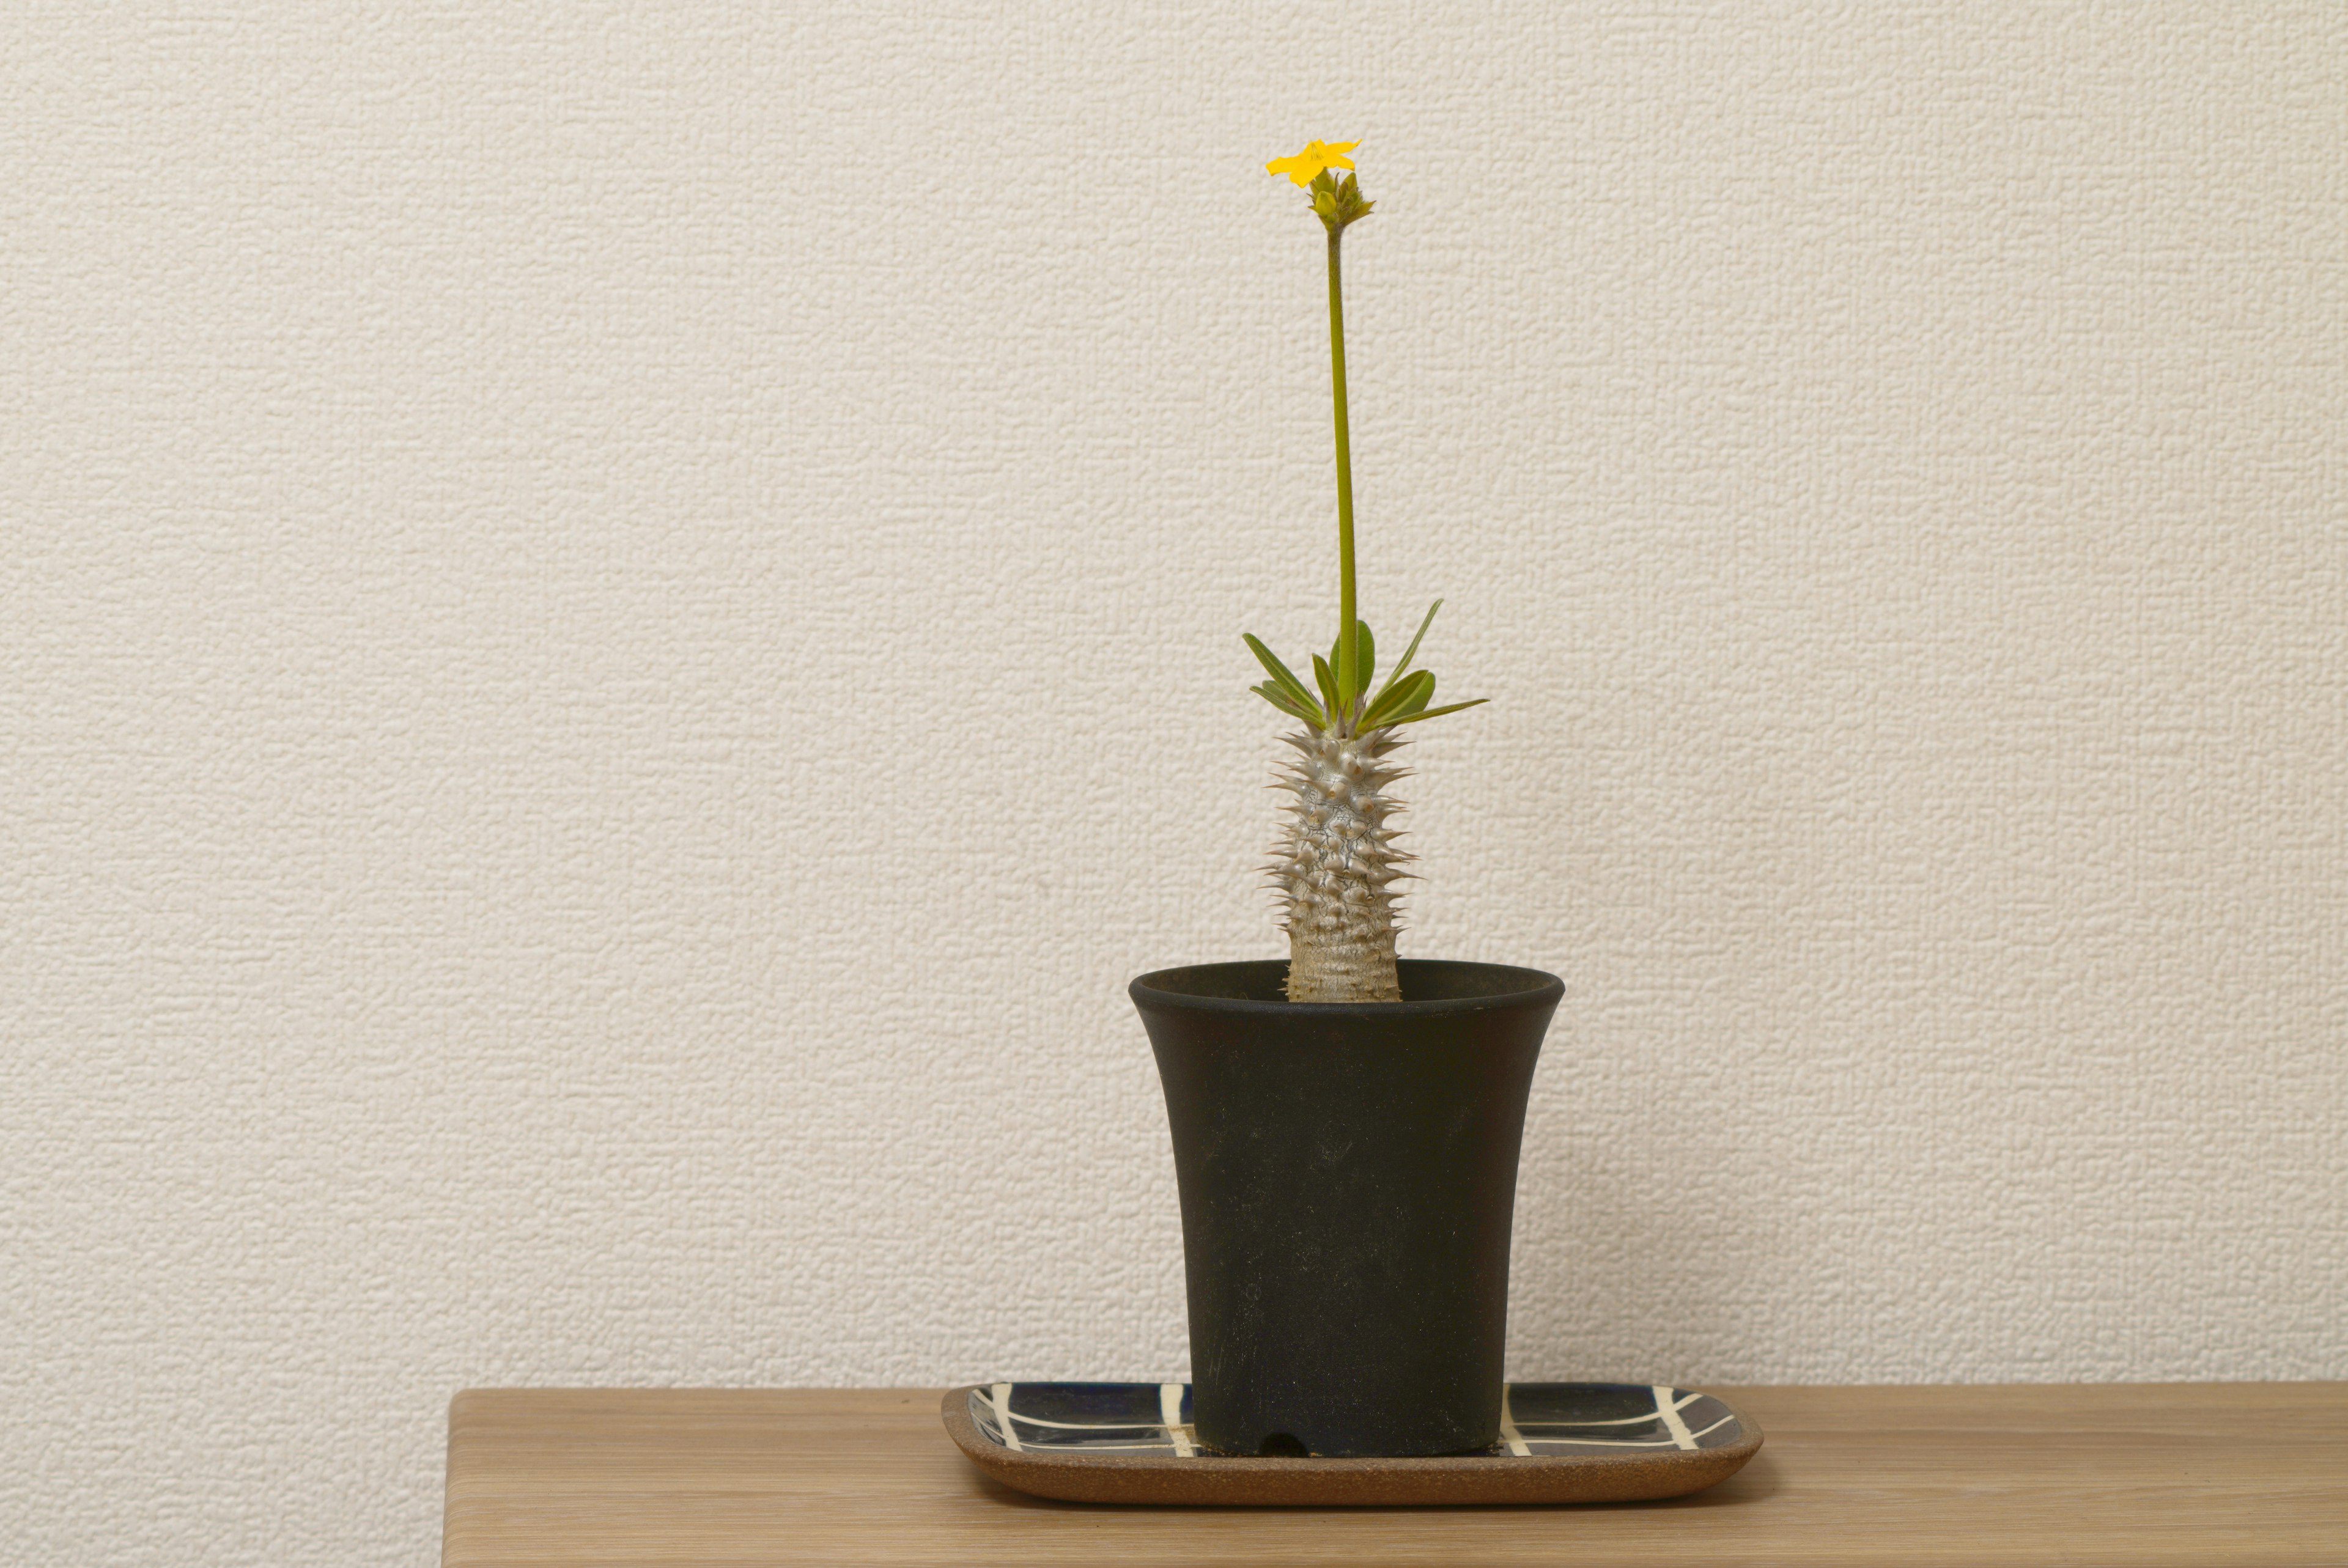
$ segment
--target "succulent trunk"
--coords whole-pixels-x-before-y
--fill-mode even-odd
[[[1330,1002],[1399,1001],[1393,882],[1408,874],[1396,868],[1410,856],[1392,847],[1396,834],[1386,819],[1400,807],[1385,788],[1405,774],[1385,761],[1402,743],[1391,729],[1380,728],[1357,736],[1313,729],[1284,737],[1301,754],[1282,770],[1282,784],[1294,794],[1271,872],[1283,910],[1291,948],[1287,996],[1291,1001]]]

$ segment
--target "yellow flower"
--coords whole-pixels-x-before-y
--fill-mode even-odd
[[[1358,141],[1331,144],[1317,140],[1310,141],[1302,152],[1291,158],[1276,159],[1266,165],[1268,174],[1288,174],[1295,186],[1305,187],[1324,169],[1334,168],[1351,171],[1355,166],[1345,155],[1360,145]]]

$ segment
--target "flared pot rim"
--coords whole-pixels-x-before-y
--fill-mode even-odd
[[[1563,996],[1563,981],[1553,973],[1527,967],[1466,960],[1404,958],[1397,965],[1406,999],[1397,1002],[1325,1003],[1288,1001],[1284,997],[1247,997],[1192,989],[1192,985],[1235,984],[1243,979],[1285,983],[1286,959],[1256,959],[1174,966],[1141,974],[1129,983],[1128,993],[1136,1007],[1146,1010],[1201,1012],[1307,1019],[1405,1019],[1450,1016],[1504,1009],[1555,1006]],[[1414,980],[1465,989],[1467,993],[1409,1000]]]

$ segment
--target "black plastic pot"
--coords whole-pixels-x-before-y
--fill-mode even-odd
[[[1525,1104],[1543,1035],[1563,986],[1541,970],[1463,962],[1402,960],[1400,1004],[1292,1004],[1282,998],[1286,964],[1273,961],[1194,966],[1144,974],[1128,988],[1153,1044],[1168,1104],[1183,1217],[1196,1430],[1201,1444],[1225,1452],[1402,1456],[1477,1451],[1496,1440],[1500,1412],[1510,1231]]]

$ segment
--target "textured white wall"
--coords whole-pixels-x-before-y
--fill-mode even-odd
[[[1366,611],[1387,636],[1443,593],[1432,661],[1495,705],[1422,733],[1413,952],[1532,962],[1570,982],[1532,1106],[1519,1205],[1513,1362],[1522,1374],[1828,1380],[2348,1377],[2348,14],[2336,4],[1373,5],[316,5],[16,6],[0,57],[0,1561],[165,1563],[431,1562],[445,1399],[469,1383],[894,1383],[1183,1369],[1179,1230],[1154,1071],[1121,987],[1146,967],[1279,951],[1251,870],[1271,829],[1272,731],[1236,632],[1325,640],[1334,594],[1318,228],[1260,165],[1310,136],[1356,137],[1377,213],[1348,248]]]

